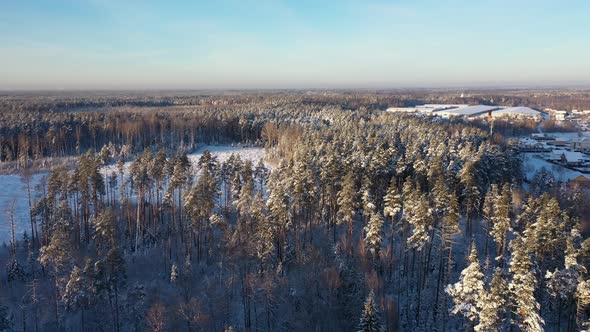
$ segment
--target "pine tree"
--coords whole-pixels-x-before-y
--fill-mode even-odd
[[[544,320],[540,315],[540,306],[535,297],[535,290],[537,283],[533,268],[533,264],[531,260],[529,251],[522,237],[518,236],[511,241],[512,251],[512,257],[510,261],[510,271],[512,274],[512,279],[509,284],[510,298],[513,304],[518,319],[517,324],[522,331],[531,331],[529,332],[543,331]]]
[[[128,316],[132,323],[136,331],[142,330],[143,320],[145,314],[146,294],[144,285],[136,282],[128,291],[126,296],[127,304]]]
[[[499,195],[499,192],[497,184],[492,184],[490,188],[487,192],[485,196],[482,210],[484,218],[488,225],[489,230],[493,224],[493,221],[495,205],[496,200]]]
[[[445,292],[451,296],[455,305],[450,311],[454,314],[462,314],[466,319],[470,326],[473,326],[477,321],[479,317],[481,309],[481,299],[484,293],[484,276],[481,270],[481,266],[478,258],[477,249],[472,241],[468,260],[469,265],[462,271],[458,282],[452,285],[447,285]]]
[[[119,294],[126,282],[125,262],[121,251],[117,246],[113,246],[103,257],[95,263],[94,270],[96,281],[97,294],[105,295],[109,298],[109,302],[111,306],[111,310],[113,318],[113,329],[118,332],[120,328],[119,309]]]
[[[250,161],[246,161],[242,168],[241,174],[242,184],[239,193],[239,197],[234,203],[236,206],[240,215],[247,215],[247,213],[254,197],[254,183],[252,175],[252,164]]]
[[[106,209],[95,218],[93,223],[95,230],[94,235],[94,239],[96,242],[99,249],[110,248],[116,244],[116,228],[115,217],[111,209]]]
[[[10,282],[14,280],[18,280],[23,281],[25,280],[26,273],[23,267],[16,258],[11,258],[7,264],[6,268],[7,270],[7,278],[8,282]]]
[[[9,314],[8,307],[5,306],[0,304],[0,331],[8,331],[11,329],[12,323]]]
[[[348,234],[349,232],[349,240],[352,241],[353,223],[353,219],[357,205],[355,198],[356,194],[356,183],[354,174],[352,172],[348,172],[344,178],[342,182],[342,187],[338,194],[338,200],[337,200],[339,208],[338,213],[340,223],[348,223],[349,227]]]
[[[171,268],[170,281],[172,283],[176,283],[180,275],[180,273],[178,267],[176,263],[173,263]]]
[[[135,245],[134,249],[137,250],[145,232],[146,225],[145,216],[145,203],[146,195],[150,181],[148,173],[148,167],[152,158],[149,150],[145,150],[143,154],[136,159],[131,165],[130,170],[130,174],[132,181],[132,188],[136,190],[137,194],[136,210],[135,239]]]
[[[393,265],[395,253],[394,250],[394,242],[395,234],[401,231],[399,224],[398,226],[400,213],[402,209],[402,200],[401,195],[398,189],[396,177],[392,177],[391,181],[386,194],[383,198],[384,202],[384,207],[383,212],[386,218],[389,217],[391,221],[389,225],[389,238],[390,254],[389,263],[389,277],[391,278],[393,271]]]
[[[213,156],[206,150],[199,160],[198,167],[200,171],[200,175],[195,185],[186,194],[184,198],[188,217],[192,219],[191,227],[193,232],[196,236],[197,248],[197,258],[201,259],[203,248],[203,242],[208,242],[210,236],[208,236],[210,228],[207,223],[218,200],[219,194],[219,184],[216,176],[219,168],[217,158]],[[189,253],[187,248],[187,257],[190,257]]]
[[[170,179],[169,186],[165,195],[165,201],[171,204],[173,209],[173,222],[175,226],[180,232],[181,240],[184,240],[184,225],[182,217],[182,205],[183,189],[191,187],[192,181],[190,174],[192,166],[185,152],[179,152],[175,158],[170,159],[167,165],[167,172]],[[175,191],[177,194],[176,198],[174,197]]]
[[[70,274],[69,278],[62,296],[62,300],[65,304],[67,309],[72,311],[81,310],[81,324],[82,330],[85,330],[85,312],[93,303],[96,290],[94,283],[93,271],[90,259],[88,259],[85,267],[83,270],[75,266]]]
[[[430,233],[432,229],[433,221],[432,211],[429,204],[426,194],[422,194],[416,199],[418,200],[404,205],[404,217],[412,227],[412,235],[407,240],[408,245],[421,251],[431,239]]]
[[[255,242],[256,254],[260,264],[260,269],[263,270],[271,265],[273,253],[275,250],[276,242],[278,235],[278,228],[275,222],[269,217],[266,214],[265,204],[261,194],[259,191],[250,210],[250,214],[255,222]]]
[[[385,331],[381,321],[380,313],[376,305],[373,291],[371,291],[368,296],[365,302],[363,312],[361,316],[359,325],[357,331],[360,332],[380,332]]]
[[[157,216],[158,222],[161,222],[162,216],[161,202],[162,200],[161,193],[163,192],[163,188],[165,180],[165,167],[167,163],[167,157],[165,151],[161,148],[156,155],[150,168],[150,177],[155,180],[156,196],[156,204],[153,206]],[[153,234],[156,235],[156,224],[154,224]]]
[[[269,181],[269,196],[267,200],[266,206],[269,212],[269,216],[265,223],[265,239],[273,238],[275,243],[273,246],[277,252],[276,255],[280,263],[283,263],[285,256],[284,247],[286,239],[286,234],[291,225],[290,198],[286,192],[280,179],[281,170],[278,170],[271,173]]]
[[[260,159],[257,164],[254,170],[254,178],[255,178],[258,185],[257,191],[262,192],[267,183],[269,174],[269,170],[265,165],[263,159]]]
[[[577,262],[578,253],[574,246],[572,237],[571,236],[567,238],[565,254],[565,263],[564,269],[555,269],[554,272],[547,271],[545,275],[547,291],[557,302],[557,306],[561,309],[564,304],[566,311],[570,311],[570,317],[577,306],[577,297],[579,284],[583,281],[582,277],[586,272],[585,267]],[[561,310],[558,311],[558,325],[560,325],[561,314]]]
[[[450,192],[447,199],[448,205],[445,209],[443,215],[443,226],[442,224],[443,237],[446,245],[450,245],[453,236],[462,232],[459,225],[460,215],[459,205],[457,196],[454,192]]]
[[[401,210],[401,196],[398,190],[397,185],[397,180],[394,176],[391,180],[391,182],[386,194],[383,199],[384,199],[384,215],[393,219],[394,221],[397,216]]]
[[[488,291],[484,291],[482,295],[479,299],[478,307],[482,309],[479,314],[479,324],[474,327],[475,331],[480,332],[492,332],[502,330],[502,315],[505,311],[504,307],[506,303],[506,290],[508,286],[502,271],[500,268],[496,268],[491,281]]]
[[[55,312],[57,327],[60,328],[60,316],[59,307],[60,291],[64,273],[71,261],[71,250],[69,238],[67,230],[60,226],[58,229],[54,231],[49,244],[41,248],[39,259],[40,263],[47,268],[52,268],[54,276],[55,295]]]
[[[374,259],[379,258],[379,253],[383,239],[383,230],[382,232],[383,224],[383,219],[378,212],[372,212],[369,219],[368,223],[365,227],[365,231],[366,235],[364,240],[366,249],[371,253]]]
[[[540,197],[540,206],[538,214],[534,220],[523,232],[526,238],[527,246],[537,258],[542,265],[548,259],[554,258],[557,254],[562,252],[559,248],[565,246],[565,238],[563,230],[564,224],[564,216],[559,206],[558,201],[554,198],[550,198],[546,193]]]
[[[361,185],[361,193],[362,209],[364,216],[368,217],[374,212],[376,208],[374,196],[372,192],[372,186],[373,186],[371,178],[365,174],[362,178]]]
[[[111,210],[107,209],[95,219],[95,233],[94,238],[96,242],[101,259],[96,262],[93,274],[96,279],[96,293],[105,293],[110,297],[118,298],[119,289],[125,282],[126,277],[125,275],[124,260],[117,243],[117,231],[115,217]],[[118,314],[118,306],[112,309]],[[116,326],[118,329],[118,322]]]
[[[492,218],[492,229],[490,230],[490,234],[496,243],[497,247],[497,256],[499,257],[503,255],[505,251],[507,243],[506,243],[508,232],[512,230],[510,217],[511,203],[511,190],[509,184],[505,183],[502,189],[502,193],[493,198],[493,204],[494,210]]]
[[[576,294],[577,301],[576,306],[576,322],[579,329],[583,327],[590,327],[587,323],[582,323],[588,321],[586,314],[587,309],[590,304],[590,280],[584,280],[579,283],[577,287]]]
[[[466,162],[458,175],[463,188],[462,195],[464,199],[466,220],[467,222],[467,233],[470,237],[472,234],[472,223],[473,215],[477,210],[477,206],[479,205],[481,192],[480,191],[477,175],[477,159],[470,157],[471,159]]]

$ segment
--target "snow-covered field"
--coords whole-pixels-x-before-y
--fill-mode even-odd
[[[0,244],[10,242],[10,227],[8,215],[5,211],[11,204],[14,199],[15,201],[16,221],[15,225],[17,237],[19,241],[26,230],[30,234],[29,210],[26,187],[24,183],[18,175],[0,175]],[[262,158],[264,158],[264,148],[247,148],[232,146],[204,146],[195,153],[188,155],[191,161],[194,165],[202,155],[205,150],[208,150],[222,162],[226,160],[233,154],[237,154],[244,160],[250,160],[255,164]],[[37,184],[41,183],[42,179],[47,176],[46,172],[34,174],[31,183],[33,198],[40,193],[33,189]],[[116,165],[110,165],[105,167],[108,173],[116,169]],[[127,162],[125,167],[129,167],[131,163]]]
[[[226,161],[233,154],[237,154],[244,160],[251,160],[255,166],[258,161],[264,157],[264,149],[256,147],[240,147],[227,145],[217,146],[208,145],[202,147],[196,152],[188,155],[189,160],[195,166],[205,150],[209,150],[213,155],[217,157],[220,163]],[[117,165],[115,164],[104,167],[109,175],[113,171],[117,171]],[[127,169],[130,167],[132,162],[125,162],[125,168]]]
[[[528,180],[532,179],[536,172],[540,171],[543,168],[552,173],[556,181],[566,182],[577,177],[583,173],[574,171],[559,165],[553,164],[535,156],[540,154],[538,153],[523,153],[523,169]]]

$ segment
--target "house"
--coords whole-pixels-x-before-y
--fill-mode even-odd
[[[579,152],[590,153],[590,138],[588,137],[582,137],[584,138],[576,139],[571,141],[571,149],[574,151]]]
[[[557,162],[561,162],[563,158],[563,151],[560,151],[554,150],[545,157],[546,160],[549,161]]]
[[[555,112],[554,110],[554,116],[556,120],[561,121],[565,120],[566,116],[567,116],[567,112],[565,111],[560,110],[556,110]]]
[[[542,152],[549,151],[543,144],[533,139],[527,138],[521,138],[519,141],[519,150],[522,152]]]
[[[554,140],[556,141],[548,142],[547,145],[550,145],[558,147],[567,147],[569,145],[567,141],[558,140]]]
[[[531,136],[532,138],[538,141],[544,141],[555,140],[555,137],[548,135],[545,133],[535,133],[531,134]]]
[[[582,165],[584,161],[584,157],[581,153],[577,152],[567,151],[563,151],[561,157],[560,162],[563,164],[567,166],[573,166],[573,167]]]

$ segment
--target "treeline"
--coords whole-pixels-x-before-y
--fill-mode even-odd
[[[161,92],[156,94],[124,93],[111,94],[91,93],[81,94],[69,93],[40,95],[10,94],[0,97],[0,161],[11,161],[23,159],[76,155],[90,148],[97,149],[110,142],[119,145],[127,144],[137,151],[165,146],[173,150],[180,144],[192,145],[195,141],[217,140],[249,142],[255,141],[259,136],[260,124],[267,120],[284,121],[303,118],[301,113],[316,113],[321,109],[336,109],[362,111],[383,110],[390,106],[410,106],[423,103],[446,103],[489,104],[512,106],[524,105],[541,109],[549,107],[559,109],[590,109],[590,96],[587,91],[478,91],[462,94],[451,91],[342,91],[273,91],[253,93],[221,93]],[[519,128],[498,124],[498,130],[505,135],[527,132],[535,129],[533,123],[525,123]]]
[[[118,102],[127,107],[113,107],[111,102],[106,109],[96,109],[97,105],[87,99],[82,99],[82,103],[88,101],[93,107],[85,111],[77,111],[78,104],[64,106],[64,112],[37,111],[35,106],[28,106],[29,99],[24,99],[24,107],[17,101],[6,101],[9,105],[1,105],[0,120],[0,162],[9,161],[16,161],[16,168],[26,167],[30,161],[36,161],[48,157],[76,156],[90,149],[99,150],[103,145],[112,144],[119,149],[126,145],[132,154],[140,152],[147,148],[154,149],[164,148],[171,152],[179,148],[191,150],[199,143],[233,143],[258,144],[261,136],[262,126],[269,121],[288,123],[295,121],[313,123],[323,121],[324,115],[317,113],[322,109],[342,110],[339,105],[327,107],[321,102],[305,102],[306,96],[278,95],[269,96],[237,95],[222,97],[192,97],[195,101],[186,103],[193,106],[181,107],[151,107],[145,108],[129,107],[129,103],[123,99]],[[23,107],[23,111],[13,112],[7,111],[12,102]],[[52,105],[52,101],[43,100],[39,103]],[[174,98],[176,106],[183,103]]]
[[[179,148],[193,150],[198,143],[217,143],[240,142],[253,144],[258,141],[263,124],[262,120],[256,120],[252,115],[225,110],[210,111],[206,110],[196,110],[173,112],[154,110],[150,112],[135,112],[131,111],[98,113],[94,112],[70,113],[0,113],[0,120],[4,125],[0,127],[0,161],[18,161],[20,167],[26,167],[29,160],[36,160],[46,157],[60,157],[77,155],[89,149],[98,149],[107,144],[113,144],[117,147],[128,146],[132,152],[139,152],[147,148],[157,149],[163,147],[172,151]]]

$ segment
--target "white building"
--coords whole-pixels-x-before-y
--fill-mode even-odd
[[[571,148],[573,151],[580,152],[590,153],[590,138],[588,137],[582,137],[584,138],[575,139],[571,141]]]
[[[542,113],[536,110],[526,107],[506,107],[508,108],[503,108],[492,112],[492,117],[497,118],[505,117],[510,118],[518,118],[522,119],[524,118],[528,118],[536,120],[542,120]]]
[[[387,112],[398,113],[414,113],[431,114],[434,112],[442,110],[452,109],[469,106],[468,105],[458,104],[425,104],[423,105],[419,105],[412,107],[391,107],[387,109]]]
[[[565,120],[566,116],[567,116],[567,112],[565,111],[557,110],[553,113],[556,120],[561,121]]]
[[[446,118],[459,116],[472,118],[484,115],[487,115],[490,111],[494,111],[499,109],[500,107],[496,106],[478,105],[473,105],[475,106],[470,106],[451,109],[446,110],[436,111],[435,114]]]
[[[386,110],[387,112],[396,113],[413,113],[417,112],[417,108],[415,107],[391,107]]]

